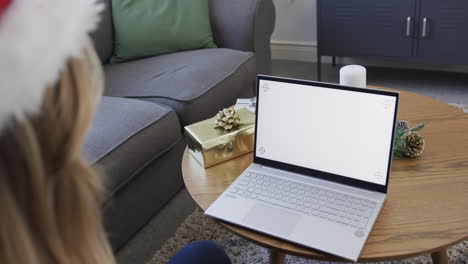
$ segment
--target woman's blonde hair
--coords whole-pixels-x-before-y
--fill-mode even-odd
[[[36,114],[27,115],[19,119],[13,119],[0,135],[0,263],[82,263],[116,263],[101,222],[100,199],[102,192],[101,182],[92,169],[81,158],[81,146],[86,132],[91,122],[96,102],[96,95],[102,87],[102,73],[94,52],[88,43],[83,56],[79,59],[69,58],[58,81],[47,88],[40,111]]]

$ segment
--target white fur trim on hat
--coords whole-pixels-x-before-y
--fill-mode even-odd
[[[0,131],[8,120],[14,116],[20,118],[27,113],[34,113],[38,111],[41,105],[44,92],[47,86],[54,83],[57,79],[65,61],[71,57],[77,57],[81,55],[82,49],[88,38],[88,33],[94,29],[98,22],[98,14],[103,8],[103,4],[98,4],[96,0],[13,0],[0,19]]]

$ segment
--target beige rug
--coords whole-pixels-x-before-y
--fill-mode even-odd
[[[148,264],[159,264],[166,263],[176,252],[187,244],[193,241],[204,240],[210,240],[222,245],[233,264],[265,264],[269,263],[269,250],[256,245],[230,233],[210,218],[206,216],[197,208],[181,225],[174,234],[155,254],[152,259]],[[468,241],[465,241],[449,248],[448,253],[451,264],[468,264]],[[426,264],[433,263],[429,255],[424,255],[397,261],[380,262],[387,264]],[[287,264],[316,264],[335,263],[333,262],[324,262],[287,255],[286,260]],[[468,113],[468,106],[452,104],[456,107],[463,110]]]
[[[162,264],[167,262],[176,252],[187,244],[193,241],[206,240],[210,240],[222,245],[233,264],[269,264],[269,250],[256,245],[230,233],[210,218],[206,216],[197,208],[184,222],[177,230],[174,236],[169,239],[155,254],[152,259],[148,264]],[[457,264],[468,264],[468,241],[465,241],[449,248],[448,252],[450,259],[450,263]],[[397,261],[380,262],[387,264],[428,264],[432,263],[431,259],[429,255],[425,255]],[[317,264],[334,263],[302,258],[288,255],[286,258],[286,264]]]

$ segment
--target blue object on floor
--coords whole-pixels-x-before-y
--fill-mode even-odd
[[[228,257],[221,246],[211,241],[198,241],[190,243],[178,252],[171,258],[167,264],[229,264],[231,263]]]

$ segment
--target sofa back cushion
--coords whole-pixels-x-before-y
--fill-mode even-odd
[[[112,21],[111,0],[98,0],[105,5],[105,9],[101,12],[100,16],[101,16],[100,22],[97,29],[92,33],[91,32],[91,37],[94,43],[97,52],[102,62],[104,63],[108,62],[113,52],[113,39],[114,37]]]

